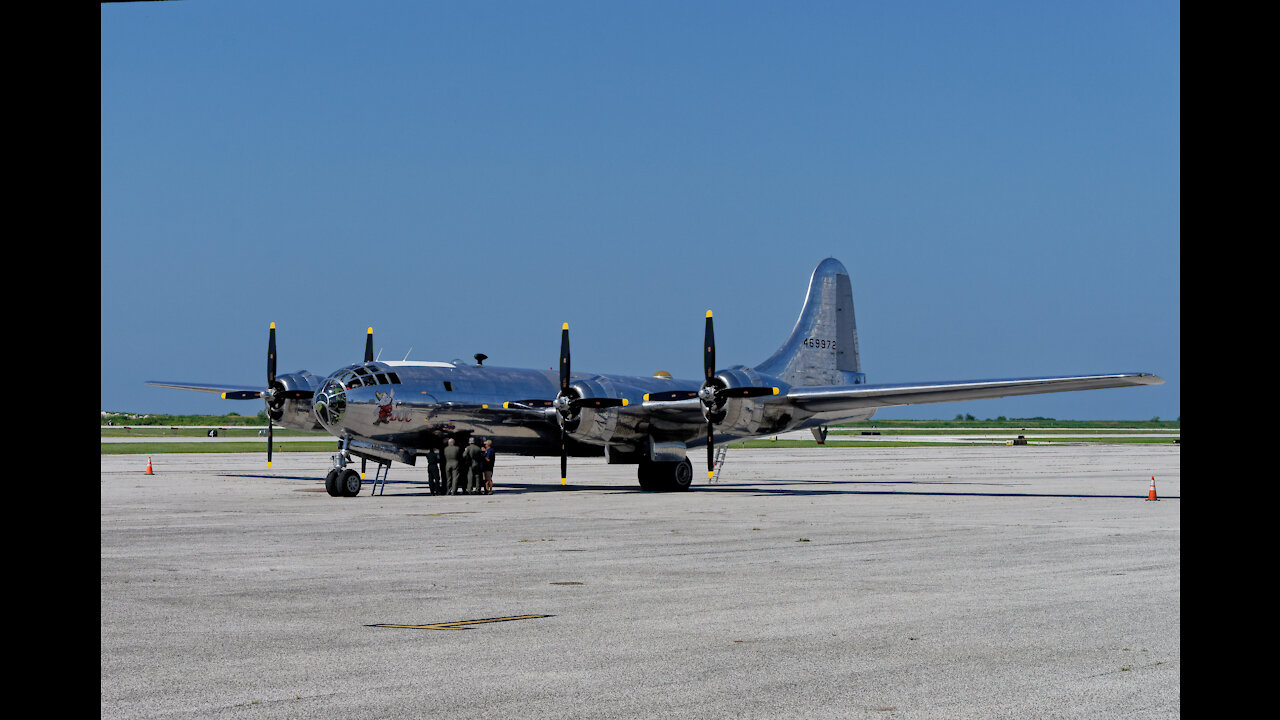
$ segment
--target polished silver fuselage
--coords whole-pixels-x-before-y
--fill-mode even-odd
[[[288,401],[276,421],[300,429],[323,429],[339,438],[366,439],[411,450],[441,447],[448,437],[492,439],[501,452],[525,455],[558,455],[560,451],[560,425],[554,409],[504,409],[504,404],[538,398],[553,399],[559,390],[556,371],[444,363],[374,362],[347,366],[317,384],[315,376],[308,378],[316,391],[314,399]],[[701,381],[657,376],[633,376],[573,373],[570,385],[589,397],[626,398],[629,406],[599,410],[585,409],[571,426],[566,450],[570,456],[600,456],[609,446],[615,459],[642,452],[648,439],[699,446],[706,443],[705,419],[690,412],[689,403],[665,413],[661,402],[643,409],[645,394],[680,389],[698,389]],[[871,416],[874,410],[838,413],[807,413],[784,403],[771,403],[766,399],[733,399],[726,404],[724,420],[716,423],[716,443]],[[739,365],[716,374],[730,385],[771,384],[786,389],[787,384]],[[341,411],[334,411],[336,393],[341,393]]]

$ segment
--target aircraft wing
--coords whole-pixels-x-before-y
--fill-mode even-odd
[[[822,412],[968,400],[1057,392],[1161,384],[1164,379],[1148,373],[1122,373],[1118,374],[1061,376],[873,385],[807,386],[792,386],[784,397],[786,402],[812,412]]]
[[[261,386],[248,386],[221,384],[193,383],[185,383],[166,381],[146,381],[145,384],[154,386],[220,394],[230,392],[254,392],[261,393],[263,389]]]

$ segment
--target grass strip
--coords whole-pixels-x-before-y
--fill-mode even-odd
[[[131,454],[152,455],[182,453],[266,453],[266,442],[220,442],[112,443],[101,443],[101,455]],[[273,443],[273,453],[290,452],[334,452],[336,448],[336,440],[318,442],[303,442]]]

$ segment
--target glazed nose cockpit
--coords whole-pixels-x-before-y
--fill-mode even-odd
[[[347,406],[346,392],[355,388],[369,386],[400,384],[400,380],[397,374],[386,366],[379,363],[365,363],[344,367],[326,378],[320,389],[314,396],[314,408],[317,420],[323,425],[328,426],[335,425],[340,421]]]

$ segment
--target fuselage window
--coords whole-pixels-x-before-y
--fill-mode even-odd
[[[386,376],[392,384],[401,384],[397,374],[393,372],[388,372]]]
[[[443,384],[446,391],[448,391],[452,392],[454,390],[450,381],[443,381]]]

